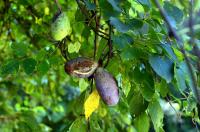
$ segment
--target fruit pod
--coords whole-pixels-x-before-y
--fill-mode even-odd
[[[51,34],[54,40],[59,41],[66,37],[67,35],[71,34],[72,29],[71,28],[69,19],[66,13],[64,12],[60,12],[62,13],[55,14],[53,21],[53,23],[51,25]]]
[[[98,66],[98,63],[97,63],[92,60],[88,58],[83,57],[79,57],[74,59],[73,59],[69,61],[65,64],[65,72],[72,76],[78,77],[81,78],[87,78],[91,76],[94,72]]]
[[[119,94],[117,84],[113,76],[105,70],[103,68],[99,67],[96,71],[94,75],[95,82],[97,90],[103,101],[108,105],[116,105],[118,103],[119,99]]]

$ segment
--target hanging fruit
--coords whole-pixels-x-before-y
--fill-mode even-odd
[[[95,71],[94,77],[96,85],[97,90],[103,101],[108,105],[116,105],[118,103],[119,99],[119,94],[117,84],[115,80],[112,75],[102,68],[100,66],[98,69],[97,67],[96,73]]]
[[[88,58],[83,57],[80,57],[73,59],[69,61],[65,64],[65,69],[66,73],[70,74],[69,75],[81,78],[87,78],[91,76],[94,72],[98,66],[98,63],[97,63],[92,60]]]
[[[66,13],[64,12],[57,12],[59,13],[55,14],[53,21],[53,23],[51,25],[51,34],[54,40],[59,41],[66,37],[67,35],[71,34],[72,30],[71,28],[69,19]]]

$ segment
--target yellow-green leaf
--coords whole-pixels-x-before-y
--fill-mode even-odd
[[[98,108],[99,104],[100,97],[97,91],[95,89],[89,96],[85,102],[84,104],[85,114],[85,118],[88,119],[93,112]]]

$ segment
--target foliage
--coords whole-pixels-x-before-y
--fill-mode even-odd
[[[200,0],[183,1],[179,0],[159,0],[161,6],[166,12],[171,25],[181,39],[184,45],[180,45],[175,35],[169,28],[154,0],[64,0],[52,1],[30,0],[5,0],[0,2],[0,118],[0,131],[6,132],[17,131],[22,132],[71,131],[75,132],[80,131],[114,131],[141,132],[154,131],[158,132],[167,131],[173,132],[180,131],[186,132],[191,131],[198,131],[200,127],[200,106],[198,100],[200,88],[200,59],[199,55],[200,41],[200,20],[199,16],[200,4]],[[98,95],[93,95],[96,89],[92,78],[81,78],[73,77],[65,73],[64,66],[67,60],[78,57],[85,57],[93,59],[111,73],[115,78],[118,84],[120,100],[118,104],[114,106],[108,106],[100,99],[98,103]],[[66,13],[68,22],[62,25],[69,25],[67,35],[62,41],[55,41],[51,35],[52,29],[53,18],[60,8]],[[86,109],[90,108],[91,112],[84,114]],[[191,19],[191,6],[194,19]],[[86,121],[85,116],[90,118]]]

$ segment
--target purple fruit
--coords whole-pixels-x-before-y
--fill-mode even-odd
[[[117,104],[119,100],[119,96],[118,87],[116,82],[112,75],[102,68],[100,66],[98,69],[97,67],[96,73],[95,71],[94,77],[96,85],[97,90],[103,101],[108,105],[115,105]]]
[[[74,59],[73,59],[69,61],[65,64],[65,69],[66,73],[68,73],[70,75],[81,78],[86,78],[92,75],[98,66],[98,63],[97,63],[92,60],[88,58],[83,57],[79,57]]]

